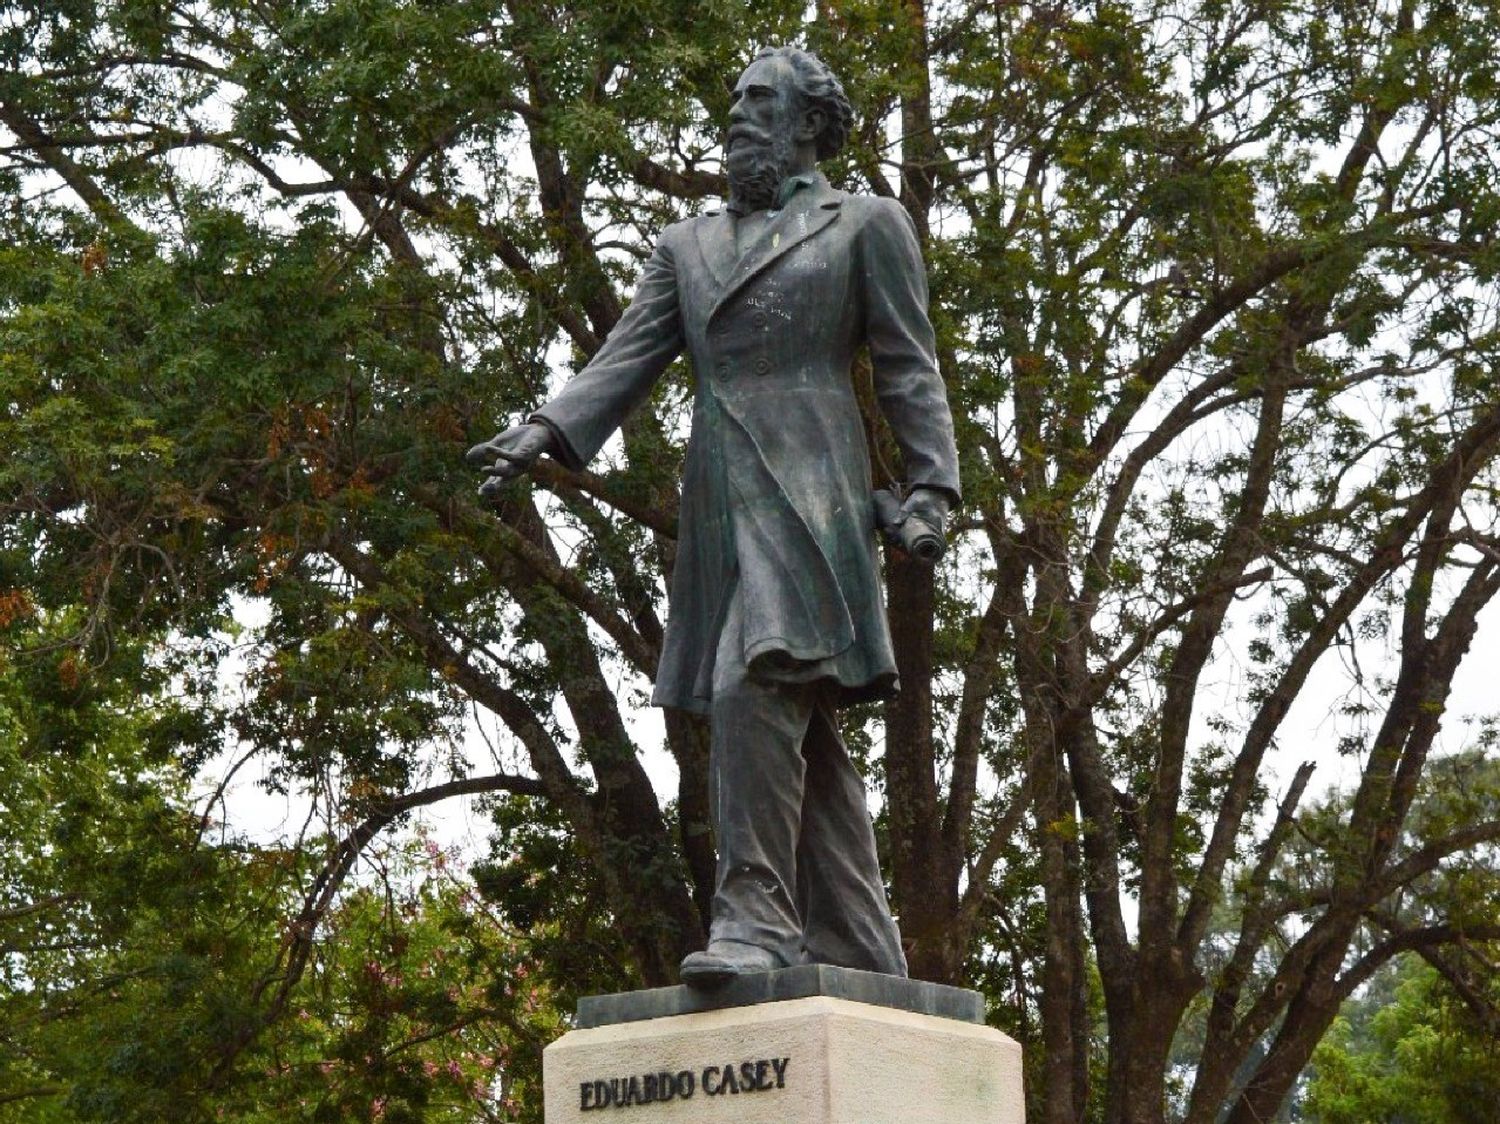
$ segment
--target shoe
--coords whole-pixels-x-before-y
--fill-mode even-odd
[[[729,940],[712,941],[707,950],[693,953],[684,958],[680,967],[680,978],[685,985],[697,988],[712,988],[720,986],[739,976],[768,972],[785,966],[776,954],[757,946]]]

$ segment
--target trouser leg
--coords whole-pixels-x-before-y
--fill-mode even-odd
[[[849,757],[832,708],[824,702],[815,707],[803,745],[806,772],[798,863],[798,900],[807,960],[906,977],[907,968],[897,927],[889,910],[878,862],[875,838],[867,807],[863,780]]]
[[[775,952],[787,965],[798,962],[801,952],[801,921],[796,907],[797,843],[801,828],[805,767],[801,747],[813,709],[810,690],[800,685],[756,681],[749,676],[742,654],[740,601],[736,593],[731,600],[716,655],[711,702],[710,792],[718,853],[716,889],[712,909],[711,940],[735,940]]]
[[[740,605],[737,593],[731,600],[716,655],[711,714],[710,793],[719,852],[710,940],[736,940],[772,951],[790,965],[806,960],[906,976],[898,932],[886,901],[863,784],[839,734],[834,710],[818,689],[805,685],[753,679],[744,664]]]

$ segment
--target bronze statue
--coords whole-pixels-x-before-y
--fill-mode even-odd
[[[905,976],[905,960],[884,893],[863,785],[839,735],[835,710],[841,704],[895,691],[896,670],[883,603],[869,454],[850,373],[856,352],[868,346],[878,400],[904,456],[906,500],[882,515],[910,547],[931,558],[960,485],[952,422],[936,361],[924,270],[913,223],[894,199],[841,194],[815,168],[847,139],[853,112],[839,82],[818,58],[797,48],[763,50],[736,84],[724,151],[731,195],[723,211],[677,223],[664,231],[642,273],[634,299],[592,361],[531,418],[469,451],[470,462],[487,467],[486,495],[546,454],[577,470],[589,461],[684,347],[695,372],[696,396],[682,494],[678,555],[670,592],[670,617],[652,702],[710,715],[712,804],[719,858],[708,948],[683,960],[683,982],[710,987],[738,975],[811,961]]]

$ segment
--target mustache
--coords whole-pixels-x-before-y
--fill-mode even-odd
[[[727,130],[724,140],[724,150],[726,155],[738,147],[765,147],[773,144],[773,138],[765,131],[746,124],[736,124]]]

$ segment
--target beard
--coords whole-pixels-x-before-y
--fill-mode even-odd
[[[790,172],[796,154],[789,133],[778,130],[768,137],[739,137],[726,158],[725,167],[730,189],[729,203],[732,208],[744,213],[774,207],[780,186]]]

